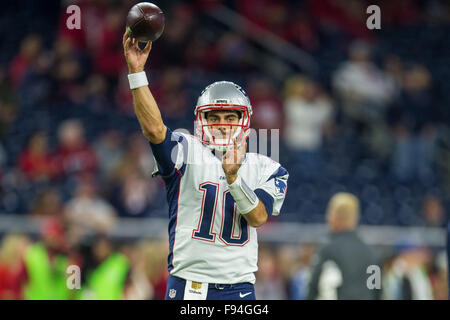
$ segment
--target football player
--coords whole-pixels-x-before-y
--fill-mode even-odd
[[[144,67],[152,46],[150,41],[142,51],[137,42],[125,33],[123,37],[124,54],[129,68],[129,79],[136,114],[144,135],[149,140],[157,165],[153,174],[160,174],[165,182],[169,209],[169,245],[168,268],[170,273],[167,284],[166,299],[224,299],[228,300],[255,299],[254,283],[258,257],[257,228],[263,225],[271,215],[278,215],[286,195],[288,172],[280,164],[265,156],[254,153],[246,153],[246,140],[249,136],[252,108],[247,95],[242,88],[232,82],[222,81],[211,84],[201,93],[194,111],[195,119],[195,136],[173,131],[165,126],[156,102],[149,89]]]

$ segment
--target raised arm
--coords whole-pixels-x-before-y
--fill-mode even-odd
[[[144,135],[151,143],[156,144],[163,142],[166,136],[167,129],[163,122],[159,108],[147,85],[132,90],[134,109]],[[123,41],[124,53],[130,74],[143,72],[145,64],[152,46],[152,42],[148,42],[143,51],[139,48],[137,40],[130,37],[126,31],[123,36]]]

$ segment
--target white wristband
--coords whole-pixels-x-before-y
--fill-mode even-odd
[[[246,184],[242,178],[238,175],[235,181],[229,186],[229,190],[237,206],[238,211],[242,214],[246,214],[253,210],[258,205],[259,201],[257,196]]]
[[[136,73],[128,74],[128,78],[130,87],[131,90],[144,86],[148,86],[148,82],[145,71],[144,71]]]

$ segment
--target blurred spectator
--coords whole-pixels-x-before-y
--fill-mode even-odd
[[[291,300],[306,300],[308,295],[308,287],[310,280],[311,271],[310,268],[315,251],[315,246],[311,244],[305,245],[299,248],[300,251],[295,268],[295,271],[292,275],[291,281],[289,286],[290,294],[289,296]]]
[[[371,48],[368,43],[360,41],[354,41],[349,48],[349,60],[343,63],[338,69],[333,76],[333,85],[338,94],[343,100],[345,111],[349,116],[358,120],[370,119],[374,118],[376,119],[381,117],[386,105],[391,100],[396,89],[395,85],[392,79],[375,65],[372,61],[371,52]]]
[[[79,104],[84,100],[85,94],[83,83],[83,68],[78,57],[74,56],[68,56],[55,61],[55,63],[52,74],[54,97],[54,101],[59,104],[70,102],[74,104]]]
[[[288,34],[288,38],[292,43],[297,45],[301,48],[308,51],[312,52],[318,49],[320,45],[320,38],[315,26],[310,15],[308,15],[305,11],[301,11],[293,14],[290,20],[290,25],[287,30]]]
[[[22,288],[26,281],[27,277],[23,257],[24,253],[30,242],[30,239],[24,235],[10,233],[4,236],[1,243],[0,252],[0,300],[18,300],[23,299],[23,293]]]
[[[116,183],[120,183],[120,181],[124,181],[127,175],[133,172],[138,172],[145,177],[150,177],[154,167],[155,162],[154,161],[147,141],[139,131],[130,135],[126,143],[127,149],[123,155],[113,175],[113,178]]]
[[[33,217],[42,218],[44,217],[49,218],[53,218],[62,219],[62,204],[61,200],[60,195],[56,189],[52,189],[50,188],[39,192],[33,200],[31,204],[30,212]]]
[[[284,108],[286,128],[285,137],[287,144],[291,149],[301,151],[318,151],[322,145],[322,139],[327,127],[331,125],[332,120],[332,106],[331,101],[327,95],[323,93],[316,83],[306,77],[296,76],[286,80],[284,91],[285,97]]]
[[[104,236],[96,236],[92,241],[91,252],[89,253],[88,260],[82,272],[86,273],[84,284],[79,292],[79,298],[85,300],[120,300],[124,299],[124,292],[127,275],[130,273],[130,262],[126,256],[116,250],[115,246],[109,238]]]
[[[444,207],[441,201],[437,196],[433,195],[427,195],[424,200],[422,206],[422,214],[425,221],[425,225],[431,227],[444,227],[445,225],[446,217]]]
[[[122,37],[124,29],[124,16],[126,16],[126,11],[121,9],[120,7],[111,7],[106,13],[104,20],[104,22],[99,25],[99,37],[97,47],[93,51],[94,55],[93,60],[94,71],[106,76],[112,81],[115,82],[122,69],[126,67],[126,63],[123,57]]]
[[[419,65],[415,65],[404,72],[402,92],[395,102],[392,114],[394,125],[395,147],[392,159],[392,171],[397,178],[403,181],[409,181],[412,179],[418,179],[423,182],[430,182],[434,177],[432,165],[436,139],[436,132],[433,124],[437,121],[438,115],[434,105],[433,96],[431,90],[431,75],[429,71],[425,66]]]
[[[48,147],[47,135],[43,131],[38,131],[31,136],[26,147],[21,153],[19,157],[19,166],[23,174],[31,181],[47,181],[52,178],[54,171],[51,160],[51,156]]]
[[[237,2],[237,9],[247,18],[258,26],[263,28],[283,38],[287,36],[289,16],[290,12],[286,1],[276,1],[268,0],[258,1],[250,0],[250,1]],[[246,25],[242,26],[246,28]],[[248,29],[252,31],[252,28]]]
[[[432,266],[430,269],[430,280],[433,292],[433,296],[435,300],[449,300],[447,274],[448,272],[447,259],[445,250],[441,250],[435,254],[433,259]]]
[[[145,273],[150,282],[150,284],[153,289],[153,299],[158,300],[163,300],[165,296],[166,286],[168,275],[167,266],[167,257],[169,253],[168,241],[164,239],[165,240],[153,241],[144,241],[137,246],[142,253]]]
[[[99,0],[95,1],[85,0],[77,1],[77,5],[78,5],[82,14],[81,24],[80,29],[71,29],[67,28],[67,18],[66,7],[64,7],[61,13],[59,23],[57,35],[59,39],[65,39],[70,42],[73,46],[79,50],[85,50],[95,48],[99,43],[101,28],[100,28],[104,23],[105,14],[108,4],[108,0]]]
[[[55,166],[56,173],[58,177],[64,177],[71,174],[75,175],[79,175],[87,173],[96,173],[97,167],[97,160],[94,152],[86,141],[84,135],[84,130],[81,122],[77,120],[67,120],[60,125],[58,134],[59,142],[58,148],[52,156],[53,162]]]
[[[131,93],[129,89],[129,84],[127,74],[128,76],[128,71],[122,73],[119,77],[118,81],[117,90],[114,96],[114,101],[117,108],[117,112],[120,114],[125,114],[130,116],[134,116],[134,111],[133,98]]]
[[[50,88],[47,89],[49,97],[47,103],[56,108],[61,108],[62,105],[73,104],[81,104],[85,98],[85,79],[89,64],[86,60],[89,60],[88,53],[83,51],[77,51],[72,42],[66,38],[58,38],[54,43],[48,58],[50,61],[50,68],[43,68],[44,74],[48,72],[51,81]]]
[[[279,97],[276,92],[273,84],[270,80],[262,78],[254,78],[248,85],[247,90],[253,109],[253,115],[251,121],[251,127],[255,129],[279,129],[281,135],[283,131],[283,111],[282,104]]]
[[[384,156],[389,152],[390,144],[390,137],[386,135],[388,131],[386,127],[386,110],[395,95],[396,89],[394,80],[387,74],[381,70],[372,62],[371,49],[367,43],[360,41],[354,41],[349,48],[349,60],[343,63],[334,73],[332,81],[334,89],[340,99],[343,113],[353,124],[357,128],[358,125],[363,125],[363,132],[367,135],[368,143],[377,154]]]
[[[284,137],[287,145],[291,151],[294,163],[300,163],[304,170],[316,170],[322,167],[321,163],[321,150],[323,137],[327,130],[330,131],[332,124],[332,105],[330,100],[318,87],[318,85],[308,78],[300,76],[294,76],[286,81],[284,91],[285,96],[284,105],[285,123],[286,127]]]
[[[161,194],[157,191],[160,187],[154,179],[145,178],[137,171],[130,171],[120,183],[120,203],[118,206],[122,215],[134,217],[138,217],[147,216],[155,204],[158,204],[158,200],[156,197]]]
[[[184,83],[185,77],[182,69],[177,67],[171,67],[163,71],[160,81],[152,90],[155,100],[158,101],[158,107],[159,107],[163,117],[172,130],[185,127],[181,123],[186,123],[185,120],[187,117],[187,111],[192,112],[190,104],[189,106],[187,92]],[[192,117],[188,119],[194,119]]]
[[[121,156],[111,174],[111,179],[115,187],[113,191],[113,202],[121,215],[134,217],[147,216],[151,209],[156,209],[160,204],[160,180],[151,178],[151,173],[154,167],[154,161],[145,138],[139,133],[135,133],[129,137],[127,144],[128,148]]]
[[[122,246],[120,250],[127,258],[130,263],[130,270],[125,284],[124,293],[124,299],[129,300],[152,300],[154,296],[154,288],[149,279],[146,272],[145,268],[145,264],[144,253],[141,246],[137,244],[129,245]]]
[[[399,93],[400,89],[401,88],[403,84],[404,72],[404,65],[401,58],[398,56],[394,54],[387,54],[383,61],[383,64],[384,70],[388,75],[395,83],[395,87],[396,87],[395,93],[393,97],[395,99]]]
[[[331,233],[329,242],[319,250],[315,258],[312,268],[308,294],[308,299],[344,300],[351,299],[372,300],[378,298],[379,288],[372,290],[367,287],[367,268],[373,265],[377,265],[377,258],[374,250],[363,242],[355,232],[358,224],[360,207],[359,200],[354,195],[347,193],[338,193],[333,196],[329,202],[326,215],[328,227]]]
[[[219,60],[223,54],[215,43],[211,43],[207,36],[209,35],[199,32],[193,38],[187,45],[185,56],[185,68],[184,70],[188,73],[196,73],[198,72],[203,73],[207,71],[213,72],[218,69]]]
[[[420,9],[418,5],[418,1],[414,0],[400,0],[395,2],[387,1],[383,1],[381,7],[383,23],[393,26],[409,25],[413,25],[417,23],[419,19],[420,15]]]
[[[374,34],[366,26],[366,17],[364,14],[366,7],[364,6],[366,2],[355,0],[326,0],[318,1],[308,0],[307,2],[310,13],[313,17],[320,24],[322,31],[329,33],[340,31],[351,37],[357,38],[361,38],[369,40],[373,38]]]
[[[77,187],[74,197],[67,202],[64,209],[65,216],[69,223],[84,229],[87,230],[93,231],[94,233],[107,234],[113,230],[116,224],[116,220],[117,214],[114,208],[97,194],[95,187],[91,181],[81,181]]]
[[[69,39],[65,38],[59,38],[54,40],[52,52],[54,57],[54,61],[59,61],[68,58],[72,57],[76,57],[79,54],[73,44]]]
[[[283,300],[287,298],[283,281],[276,258],[275,254],[269,248],[261,247],[259,250],[258,269],[256,276],[255,291],[256,299],[261,300]]]
[[[17,89],[22,83],[25,77],[26,73],[31,67],[34,63],[42,48],[42,40],[40,36],[36,34],[30,34],[22,41],[20,51],[13,59],[11,63],[9,72],[10,76],[10,82],[13,88]]]
[[[67,256],[67,245],[64,228],[59,220],[51,218],[42,223],[40,234],[40,241],[34,243],[27,247],[24,257],[28,278],[24,291],[25,300],[67,300],[71,298],[74,292],[68,289],[66,282],[66,272],[70,262]]]
[[[86,95],[86,104],[88,105],[89,109],[96,113],[104,113],[113,111],[112,102],[109,97],[108,84],[105,78],[101,75],[97,74],[92,74],[87,80],[85,89]]]
[[[53,81],[51,74],[55,63],[54,54],[52,51],[43,51],[36,59],[36,61],[32,68],[30,68],[24,79],[23,83],[17,92],[17,95],[21,103],[22,113],[26,113],[26,110],[30,111],[50,106],[51,100],[55,94],[51,92]]]
[[[196,10],[188,3],[176,3],[171,10],[166,16],[168,21],[172,23],[166,23],[162,39],[165,39],[152,48],[152,56],[150,64],[152,68],[163,68],[168,66],[181,67],[185,59],[185,51],[187,46],[192,40],[194,22],[196,18],[195,14]]]
[[[288,23],[287,25],[289,14],[289,9],[285,1],[268,1],[264,7],[264,14],[263,16],[265,27],[273,33],[280,37],[285,38],[287,37]]]
[[[99,163],[99,168],[101,176],[106,180],[104,181],[109,181],[112,177],[113,173],[119,165],[124,153],[122,142],[123,137],[119,131],[113,129],[101,133],[94,145],[94,149]]]
[[[4,138],[4,136],[7,132],[7,130],[15,119],[17,115],[18,108],[14,91],[11,87],[10,82],[7,76],[7,73],[4,67],[0,64],[0,140]]]
[[[397,255],[393,261],[390,269],[384,271],[383,286],[383,293],[384,299],[391,300],[428,300],[433,299],[432,287],[426,266],[430,263],[430,252],[425,248],[418,246],[417,244],[404,242],[398,245],[396,249]]]
[[[243,72],[247,72],[255,62],[255,58],[251,49],[247,42],[242,37],[235,33],[231,32],[226,32],[221,36],[216,45],[216,49],[218,61],[218,70],[225,74],[231,74]]]
[[[67,244],[66,231],[63,222],[63,217],[59,216],[54,217],[46,217],[41,225],[40,234],[40,243],[44,244],[50,255],[57,254],[66,254],[68,249]]]
[[[291,299],[292,278],[293,278],[296,271],[297,264],[297,260],[299,255],[298,248],[296,245],[281,243],[283,244],[278,245],[274,251],[275,258],[280,275],[284,291],[285,299]]]

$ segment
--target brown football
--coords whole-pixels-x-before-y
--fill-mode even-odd
[[[163,32],[165,24],[165,16],[161,9],[153,3],[146,2],[142,2],[133,6],[128,13],[126,22],[127,30],[130,36],[137,39],[139,41],[146,42],[150,41],[152,42],[158,39]]]

